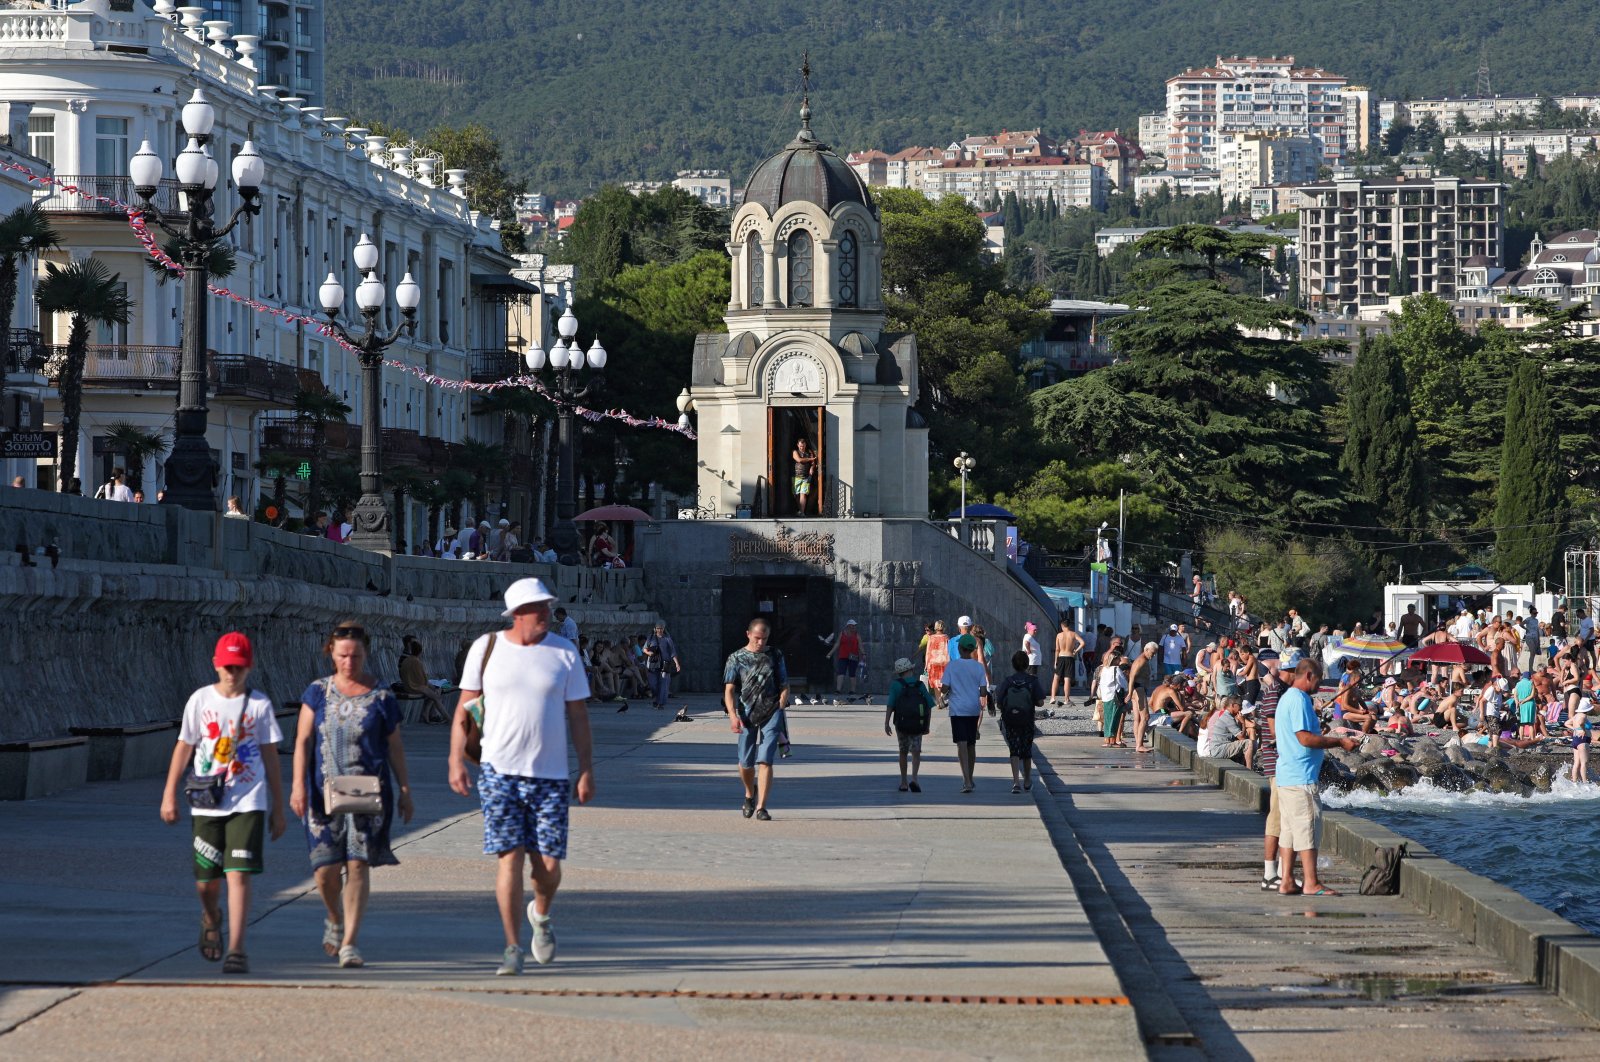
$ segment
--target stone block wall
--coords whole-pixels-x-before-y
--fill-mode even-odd
[[[645,602],[642,572],[385,557],[313,537],[288,534],[256,523],[155,505],[140,506],[6,488],[0,491],[0,649],[0,689],[7,695],[0,719],[0,742],[63,735],[69,727],[112,726],[177,719],[191,691],[214,678],[209,655],[218,635],[237,628],[251,637],[257,656],[251,682],[278,702],[298,699],[308,683],[332,670],[320,649],[329,630],[341,619],[360,619],[373,637],[373,671],[384,683],[396,679],[402,634],[422,638],[429,675],[455,679],[455,656],[462,641],[504,626],[502,594],[511,581],[527,575],[542,577],[590,638],[612,638],[648,631],[656,616]],[[61,548],[59,567],[33,550],[53,543]],[[27,546],[32,566],[23,566],[15,545]]]

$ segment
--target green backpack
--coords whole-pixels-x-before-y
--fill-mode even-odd
[[[931,721],[924,689],[920,681],[897,679],[889,699],[895,731],[910,735],[924,735],[930,732]]]

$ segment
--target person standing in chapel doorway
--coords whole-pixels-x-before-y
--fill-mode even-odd
[[[806,515],[808,511],[808,504],[814,492],[817,457],[806,438],[802,435],[798,440],[791,456],[794,463],[793,486],[798,515]]]

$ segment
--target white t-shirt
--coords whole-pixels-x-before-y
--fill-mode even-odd
[[[551,780],[568,780],[566,703],[588,699],[590,688],[575,645],[551,632],[534,646],[512,644],[500,631],[485,675],[482,661],[490,635],[480,636],[471,647],[464,666],[460,687],[469,690],[482,690],[485,705],[481,760],[502,774]]]
[[[1174,666],[1181,666],[1186,642],[1181,635],[1170,633],[1162,638],[1161,642],[1164,664]]]
[[[1022,649],[1027,653],[1029,665],[1036,666],[1042,664],[1042,655],[1040,645],[1037,639],[1032,633],[1023,635]]]
[[[119,484],[112,487],[109,493],[110,500],[129,503],[133,502],[133,490],[125,484]]]
[[[986,688],[986,673],[982,664],[973,657],[953,659],[946,665],[940,683],[949,689],[949,716],[954,717],[975,717],[981,714],[980,692]]]
[[[1126,673],[1122,671],[1120,667],[1110,666],[1104,666],[1099,669],[1096,680],[1099,699],[1103,701],[1114,700],[1119,690],[1125,690],[1127,686]]]
[[[225,699],[210,684],[193,692],[184,709],[179,737],[182,742],[195,746],[193,769],[199,775],[229,774],[221,807],[214,809],[191,809],[195,816],[226,816],[235,812],[269,811],[270,794],[260,752],[264,745],[275,745],[283,739],[270,698],[260,691],[249,691],[247,707],[244,695]]]

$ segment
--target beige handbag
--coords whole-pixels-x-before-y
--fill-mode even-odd
[[[382,814],[381,779],[375,776],[361,775],[341,775],[325,779],[324,788],[324,808],[327,815],[345,814],[374,815]]]

